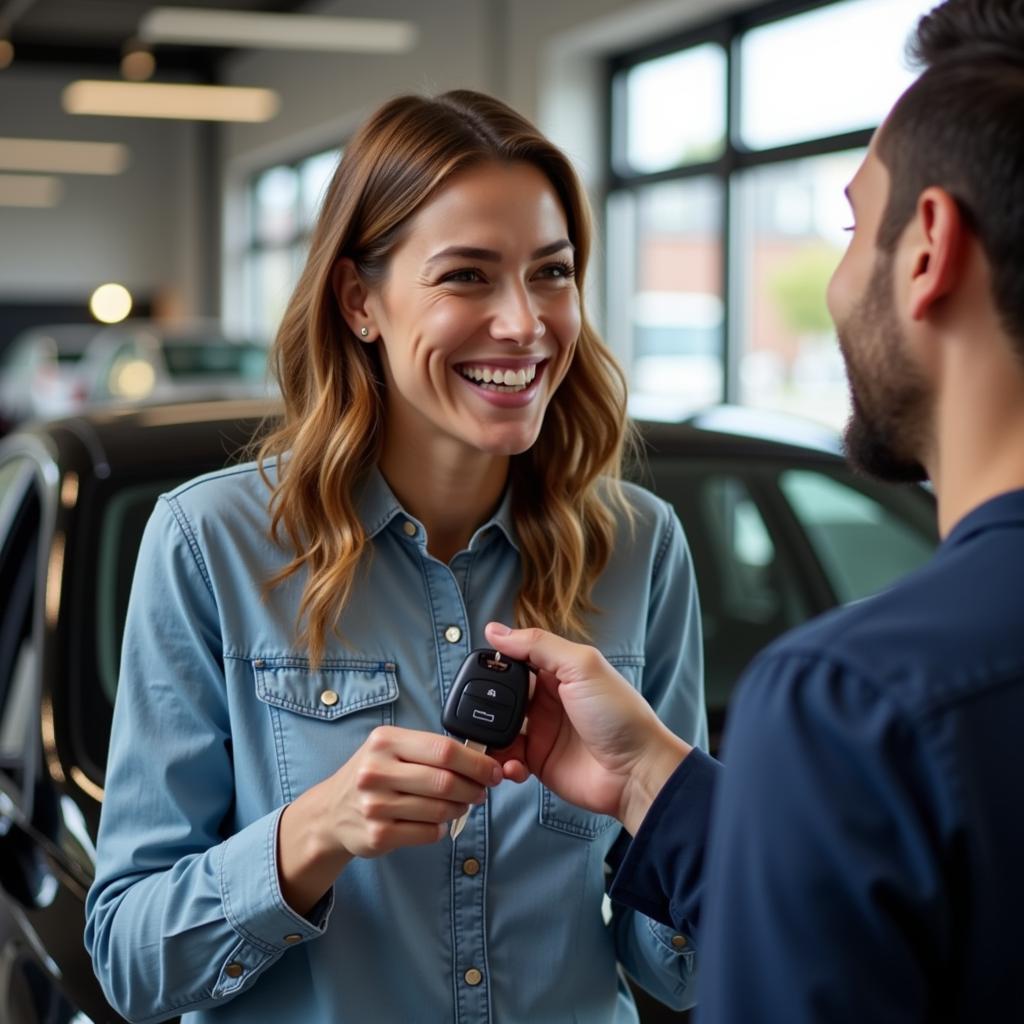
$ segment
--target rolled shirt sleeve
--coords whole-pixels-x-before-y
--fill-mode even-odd
[[[142,540],[127,617],[98,843],[97,876],[87,896],[85,941],[106,997],[119,1012],[132,1021],[153,1021],[218,1002],[244,990],[289,948],[320,935],[326,927],[332,899],[329,893],[306,919],[288,908],[280,891],[276,857],[279,808],[230,836],[225,833],[234,790],[229,721],[218,614],[208,575],[186,521],[167,498],[159,500]]]

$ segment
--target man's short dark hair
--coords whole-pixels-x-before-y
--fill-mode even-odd
[[[878,246],[890,252],[914,214],[919,194],[929,186],[941,187],[953,196],[984,250],[990,266],[995,304],[1007,333],[1017,341],[1024,357],[1024,0],[948,0],[922,18],[908,46],[909,56],[925,70],[894,106],[877,141],[877,153],[890,175],[890,195],[878,234]]]

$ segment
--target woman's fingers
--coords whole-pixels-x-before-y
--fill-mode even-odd
[[[372,732],[366,743],[369,753],[379,755],[385,759],[393,758],[408,764],[430,767],[484,787],[497,784],[501,779],[500,767],[492,758],[445,735],[393,727],[380,727]]]
[[[465,813],[469,804],[398,793],[388,795],[368,804],[365,814],[370,819],[440,824],[451,821]]]

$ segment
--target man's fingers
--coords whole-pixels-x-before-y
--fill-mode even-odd
[[[557,676],[563,682],[589,677],[608,667],[602,655],[595,648],[575,643],[538,628],[509,630],[503,624],[492,622],[485,627],[485,634],[490,644],[501,653],[530,663],[534,668],[547,671]]]
[[[505,778],[516,783],[522,783],[528,780],[530,776],[530,772],[524,763],[518,760],[509,760],[504,763],[503,768]]]

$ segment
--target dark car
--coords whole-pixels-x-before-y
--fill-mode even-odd
[[[18,1024],[100,1024],[121,1019],[105,1004],[83,946],[84,898],[91,879],[122,631],[138,543],[157,495],[183,480],[236,459],[273,406],[253,401],[200,403],[95,413],[26,429],[0,442],[0,1020]],[[646,424],[647,461],[634,473],[675,504],[689,536],[701,593],[706,645],[708,706],[716,740],[735,678],[751,656],[778,633],[827,607],[870,594],[928,557],[936,542],[933,499],[923,488],[891,488],[855,477],[842,463],[831,435],[741,410],[720,408],[682,424]],[[646,1022],[678,1018],[641,997]]]

